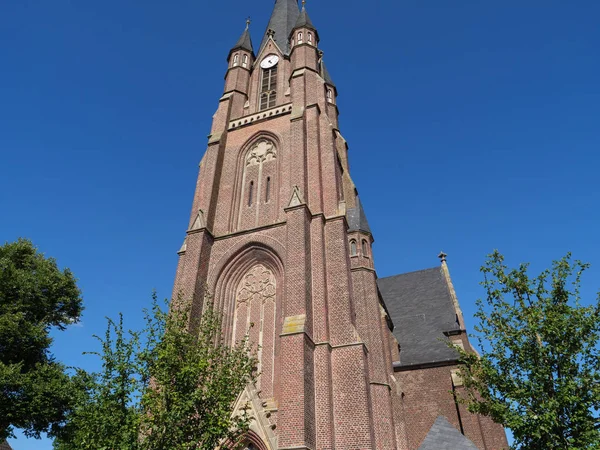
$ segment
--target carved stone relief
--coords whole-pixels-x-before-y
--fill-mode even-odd
[[[246,165],[258,165],[263,162],[272,160],[276,158],[276,152],[274,144],[268,140],[264,139],[259,141],[253,146],[248,155],[246,161]]]
[[[237,303],[248,303],[253,301],[259,304],[266,302],[268,300],[274,300],[276,292],[276,281],[273,273],[262,265],[257,265],[244,277],[237,294]]]

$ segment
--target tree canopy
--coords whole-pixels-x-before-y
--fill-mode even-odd
[[[99,339],[103,350],[95,354],[102,359],[103,371],[97,374],[78,373],[82,388],[77,407],[69,416],[64,433],[54,442],[57,450],[127,449],[131,450],[194,449],[211,450],[226,442],[233,448],[249,427],[250,418],[243,407],[237,414],[232,414],[237,399],[245,387],[255,379],[256,358],[251,355],[247,339],[232,346],[223,341],[220,314],[208,307],[203,311],[201,319],[191,328],[190,305],[180,301],[168,312],[158,304],[155,297],[152,309],[145,312],[146,327],[138,333],[124,330],[122,316],[118,322],[110,320],[105,336]]]
[[[579,261],[573,261],[570,254],[553,263],[552,267],[533,277],[528,274],[529,266],[525,263],[512,270],[507,267],[501,254],[495,251],[482,268],[486,298],[478,301],[478,324],[475,328],[482,352],[481,356],[462,352],[461,370],[467,393],[462,398],[473,412],[487,415],[513,432],[516,448],[525,450],[580,449],[600,448],[600,436],[598,414],[600,407],[600,297],[584,304],[581,297],[581,276],[589,266]]]
[[[82,297],[74,277],[69,269],[60,270],[55,260],[40,253],[29,240],[20,240],[0,246],[0,442],[12,435],[15,428],[22,429],[27,436],[38,437],[43,432],[56,433],[70,408],[72,398],[69,386],[70,379],[63,365],[55,361],[50,351],[52,340],[50,333],[52,329],[64,330],[67,326],[79,320],[82,310]]]

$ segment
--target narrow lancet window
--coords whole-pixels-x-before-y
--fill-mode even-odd
[[[356,256],[357,254],[357,244],[355,240],[351,240],[350,243],[350,255],[352,256]]]
[[[297,43],[300,44],[303,42],[303,33],[301,32],[299,32],[297,36]]]
[[[242,66],[245,68],[247,68],[248,62],[248,55],[244,55],[243,58]]]
[[[311,32],[308,32],[308,43],[311,44],[312,44],[313,40],[313,37]]]
[[[271,177],[267,177],[266,182],[265,199],[265,203],[268,203],[270,199],[271,181]]]
[[[249,187],[248,206],[251,207],[253,203],[254,186],[254,182],[252,181],[251,180]]]
[[[236,54],[234,56],[233,63],[233,67],[238,66],[239,62],[239,56],[240,55]]]
[[[363,240],[362,243],[362,250],[363,256],[368,257],[368,244],[366,240]]]
[[[327,89],[327,101],[331,103],[333,103],[333,93],[332,89]]]

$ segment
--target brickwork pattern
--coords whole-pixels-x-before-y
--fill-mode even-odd
[[[249,68],[229,64],[224,91],[214,115],[206,151],[202,158],[184,246],[180,250],[173,293],[193,300],[193,317],[198,318],[208,300],[224,314],[224,338],[233,343],[248,333],[260,360],[261,377],[252,393],[266,419],[257,424],[270,430],[258,430],[247,439],[259,448],[274,450],[271,437],[277,442],[277,448],[302,450],[417,449],[437,417],[442,415],[471,438],[483,450],[497,449],[506,442],[502,428],[459,409],[453,399],[450,366],[394,373],[391,363],[400,360],[397,345],[377,289],[370,233],[348,232],[345,210],[356,206],[356,190],[350,174],[347,143],[339,132],[336,98],[327,99],[325,81],[320,75],[320,53],[314,45],[296,44],[288,57],[270,39],[256,61],[271,53],[280,56],[277,84],[277,102],[272,117],[257,117],[262,73],[249,54]],[[248,287],[248,276],[263,273],[270,292]],[[258,164],[252,153],[260,145],[273,145],[271,156]],[[349,239],[357,241],[357,255],[350,256]],[[268,444],[257,436],[270,436]],[[296,189],[300,195],[289,204]],[[245,50],[237,51],[240,62]]]

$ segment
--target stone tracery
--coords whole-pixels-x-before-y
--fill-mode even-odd
[[[263,136],[252,144],[242,160],[242,167],[241,188],[238,192],[240,196],[237,222],[236,226],[237,230],[249,228],[271,223],[277,218],[277,201],[271,201],[276,199],[277,185],[277,164],[278,154],[275,142]]]
[[[277,156],[274,144],[270,140],[262,139],[255,144],[251,149],[246,159],[246,165],[258,165],[264,162],[272,160],[276,158]]]
[[[239,288],[237,294],[237,303],[247,303],[251,301],[254,301],[263,303],[268,300],[274,300],[276,292],[276,282],[273,273],[262,265],[257,265],[245,275]]]
[[[235,308],[233,320],[233,343],[238,342],[247,335],[258,359],[258,369],[260,373],[257,383],[266,399],[271,398],[273,394],[275,346],[276,335],[277,291],[277,280],[275,274],[263,264],[257,263],[247,270],[237,285],[235,292]]]

